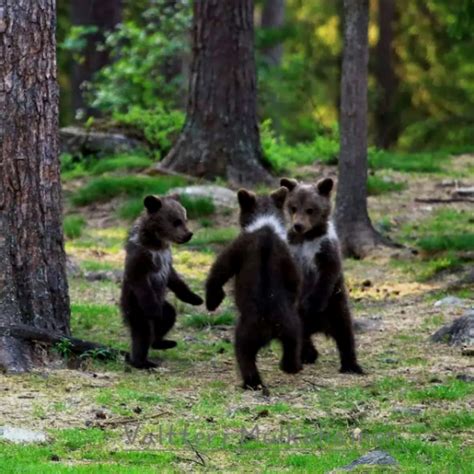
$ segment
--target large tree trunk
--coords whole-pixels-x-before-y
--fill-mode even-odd
[[[381,237],[373,228],[368,215],[367,204],[367,104],[368,30],[369,0],[344,0],[344,44],[341,85],[340,140],[339,175],[335,214],[337,228],[344,254],[359,257],[364,256],[371,247],[381,242]]]
[[[72,69],[72,76],[71,80],[72,92],[72,101],[74,111],[81,111],[89,115],[93,114],[93,110],[87,106],[84,97],[83,84],[91,80],[96,72],[109,63],[109,55],[107,51],[97,47],[104,41],[105,33],[114,29],[117,24],[121,22],[122,18],[122,0],[71,0],[71,21],[74,26],[93,26],[97,27],[97,32],[87,35],[87,44],[82,54],[84,61],[80,63],[74,63]]]
[[[0,182],[0,326],[5,328],[17,324],[23,324],[61,334],[69,335],[69,304],[61,219],[62,212],[58,149],[58,89],[56,77],[55,0],[2,0],[0,11]],[[0,367],[8,371],[25,371],[36,361],[33,344],[9,335],[0,336]]]
[[[395,106],[395,100],[398,82],[394,67],[395,54],[393,48],[394,30],[393,26],[396,18],[396,6],[394,0],[379,0],[378,5],[378,9],[379,39],[376,48],[375,75],[377,82],[377,97],[375,115],[376,139],[376,145],[380,148],[387,148],[396,143],[399,134],[400,122],[399,114]]]
[[[195,176],[209,178],[223,177],[240,184],[253,184],[268,181],[269,176],[263,165],[256,111],[256,76],[254,55],[253,0],[195,0],[194,5],[193,36],[193,60],[191,72],[186,123],[178,140],[161,165],[165,168]]]
[[[261,22],[261,27],[270,30],[276,30],[280,28],[284,25],[285,15],[285,0],[266,0],[263,8]],[[264,56],[268,64],[275,66],[280,65],[283,53],[283,46],[281,42],[267,48],[263,52]]]

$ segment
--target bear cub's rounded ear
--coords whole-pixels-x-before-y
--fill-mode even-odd
[[[253,207],[255,205],[256,201],[256,195],[252,192],[249,191],[245,189],[240,189],[237,194],[239,204],[242,210],[243,209],[249,209]]]
[[[282,186],[278,189],[270,194],[270,196],[278,209],[282,209],[285,203],[286,198],[288,194],[288,190],[287,188]]]
[[[295,188],[298,184],[297,180],[288,178],[281,178],[280,181],[280,186],[287,188],[290,192]]]
[[[162,202],[160,198],[153,195],[149,195],[144,198],[144,205],[147,210],[150,214],[157,212],[162,206]]]
[[[320,180],[315,184],[320,195],[328,197],[332,191],[334,182],[333,179],[329,178],[325,178]]]

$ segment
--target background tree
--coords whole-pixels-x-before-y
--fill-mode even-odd
[[[400,126],[399,121],[400,117],[396,105],[398,80],[394,66],[395,57],[394,46],[394,23],[396,20],[396,6],[394,0],[379,0],[378,5],[378,16],[379,36],[375,51],[375,76],[377,81],[376,100],[374,116],[374,123],[376,130],[375,142],[377,147],[386,149],[393,145],[397,142]]]
[[[61,192],[57,143],[58,121],[58,88],[56,79],[55,0],[36,2],[12,0],[3,0],[0,27],[0,113],[0,235],[0,327],[7,330],[10,326],[20,323],[65,335],[69,334],[69,303],[65,267],[65,256],[61,226]],[[10,371],[24,371],[36,360],[33,345],[3,333],[0,337],[0,367]]]
[[[73,62],[72,73],[72,104],[75,111],[79,110],[83,110],[90,114],[92,111],[86,104],[84,97],[83,84],[90,81],[93,77],[95,73],[109,63],[109,55],[107,50],[101,46],[104,41],[106,32],[112,30],[122,20],[122,0],[71,0],[71,19],[72,25],[85,28],[85,37],[86,43],[81,53],[82,60]]]
[[[193,33],[193,54],[186,122],[179,138],[161,165],[175,171],[206,178],[224,177],[234,182],[250,184],[268,181],[269,176],[263,165],[256,111],[256,78],[254,53],[253,0],[231,0],[224,2],[216,0],[200,0],[194,2]]]
[[[261,19],[261,28],[272,36],[279,36],[278,30],[282,28],[285,20],[285,0],[266,0],[263,7]],[[263,54],[268,64],[276,66],[280,65],[283,54],[283,44],[281,40],[279,41],[272,38],[272,44],[263,49]]]
[[[370,247],[382,242],[382,238],[373,228],[367,211],[367,92],[368,70],[368,34],[369,0],[344,0],[343,4],[344,20],[344,40],[341,87],[340,134],[339,174],[335,214],[337,228],[343,251],[347,255],[362,257]]]

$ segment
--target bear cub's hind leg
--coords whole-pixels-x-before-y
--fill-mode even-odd
[[[153,322],[154,328],[154,337],[153,339],[152,348],[164,350],[173,348],[177,346],[177,341],[164,339],[164,337],[171,329],[174,325],[176,320],[176,310],[169,302],[165,301],[163,305],[162,310],[161,317],[157,319]]]

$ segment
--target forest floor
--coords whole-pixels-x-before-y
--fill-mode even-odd
[[[258,364],[271,395],[241,390],[235,364],[232,342],[235,310],[229,298],[215,315],[171,299],[180,312],[173,336],[179,343],[177,348],[151,356],[162,360],[160,367],[152,371],[131,370],[123,361],[71,360],[65,347],[55,348],[68,362],[57,356],[54,368],[42,368],[26,375],[0,376],[1,407],[0,424],[45,431],[46,443],[23,446],[0,441],[0,471],[5,472],[84,472],[137,473],[169,471],[328,472],[348,464],[374,448],[384,450],[396,460],[398,465],[373,467],[370,472],[472,473],[474,464],[474,366],[472,357],[463,356],[459,347],[433,343],[428,339],[436,330],[474,306],[473,283],[462,283],[473,264],[473,241],[459,236],[473,236],[473,203],[432,204],[414,201],[418,198],[446,197],[458,183],[474,186],[473,155],[450,158],[440,173],[377,172],[382,181],[402,183],[405,188],[369,197],[370,214],[375,224],[409,249],[379,249],[364,260],[345,260],[345,270],[355,319],[365,321],[365,330],[357,333],[358,359],[368,374],[361,376],[338,374],[338,355],[333,341],[316,337],[320,360],[297,375],[286,375],[277,368],[281,349],[275,342],[261,352]],[[79,268],[70,280],[73,335],[127,350],[129,340],[118,310],[119,285],[113,274],[123,268],[123,243],[130,223],[116,216],[121,197],[75,209],[67,204],[66,211],[87,216],[79,236],[67,240],[67,253]],[[203,294],[203,283],[216,254],[235,233],[236,211],[216,210],[213,215],[191,221],[196,236],[189,244],[174,248],[175,266],[197,292]],[[299,169],[294,174],[309,180],[336,172],[334,167],[319,165]],[[93,178],[83,177],[65,182],[67,198]],[[453,304],[435,306],[435,302],[448,295],[460,298]],[[109,271],[99,281],[89,281],[96,272]],[[446,234],[458,236],[445,244]],[[367,472],[367,465],[357,472]]]

